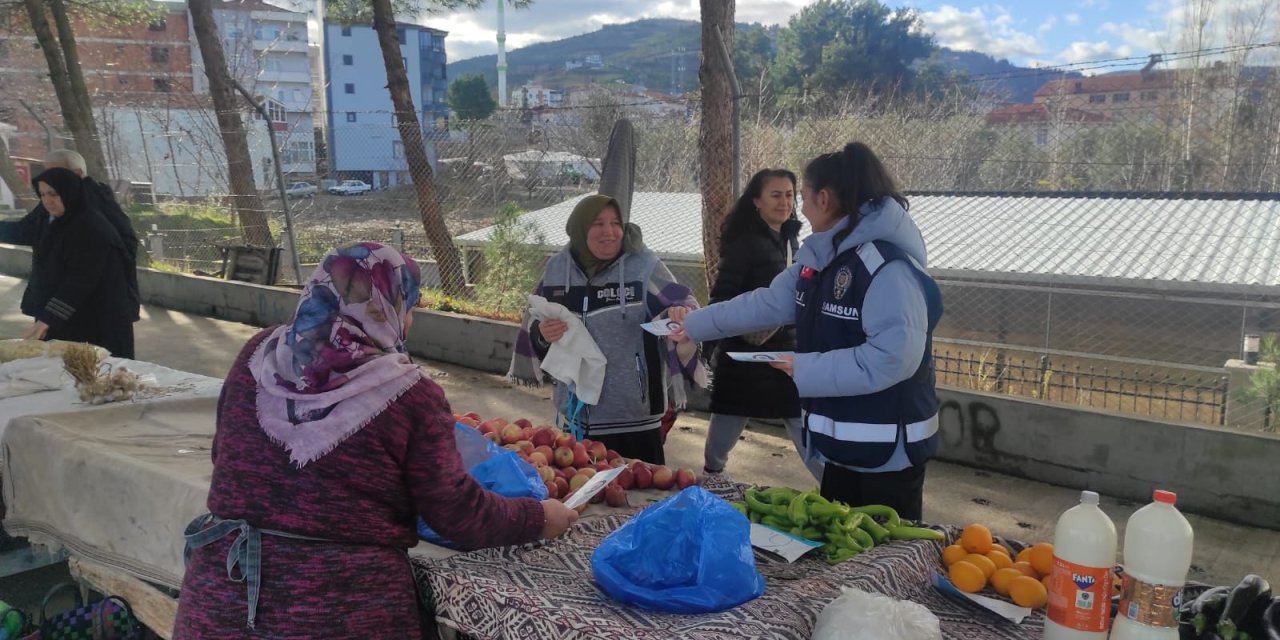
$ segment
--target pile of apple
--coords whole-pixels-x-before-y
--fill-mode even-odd
[[[515,452],[536,469],[546,486],[549,498],[565,500],[584,485],[598,472],[618,467],[625,467],[618,477],[592,498],[593,503],[603,502],[612,507],[627,505],[626,491],[630,489],[642,490],[651,488],[660,490],[683,489],[696,484],[696,477],[690,469],[677,469],[624,458],[600,442],[585,439],[580,442],[571,434],[547,425],[535,427],[531,421],[521,418],[509,423],[503,417],[482,421],[479,415],[471,412],[454,416],[458,422],[474,428],[496,444]]]

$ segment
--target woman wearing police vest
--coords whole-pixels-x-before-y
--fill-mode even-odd
[[[865,144],[856,142],[812,160],[803,172],[802,211],[814,231],[803,243],[792,266],[778,275],[770,285],[694,312],[671,314],[684,325],[674,339],[704,341],[753,332],[779,325],[795,324],[797,335],[796,356],[772,364],[792,376],[801,399],[808,455],[824,462],[821,495],[855,505],[882,504],[894,507],[905,519],[921,519],[925,464],[936,451],[938,439],[937,402],[931,353],[931,335],[943,311],[939,288],[926,272],[926,251],[921,233],[907,213],[908,203],[879,159]]]

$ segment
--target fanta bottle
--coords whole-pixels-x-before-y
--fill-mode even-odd
[[[1117,536],[1113,521],[1098,507],[1100,495],[1091,491],[1082,491],[1079,504],[1061,515],[1055,528],[1053,566],[1049,581],[1047,612],[1044,635],[1045,640],[1106,640],[1110,622],[1111,596],[1113,588],[1113,571],[1116,558]]]

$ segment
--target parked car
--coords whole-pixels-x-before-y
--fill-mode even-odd
[[[329,188],[328,192],[333,195],[363,195],[372,191],[372,186],[360,180],[345,180],[337,185]]]
[[[287,197],[292,198],[311,196],[315,195],[318,191],[316,186],[307,182],[293,182],[288,185],[285,191]]]

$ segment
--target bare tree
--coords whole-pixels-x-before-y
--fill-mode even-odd
[[[700,0],[702,57],[699,72],[701,91],[701,119],[699,143],[700,169],[702,201],[702,235],[704,251],[704,263],[708,287],[712,287],[717,276],[720,227],[736,194],[731,193],[733,180],[732,146],[732,101],[736,98],[732,95],[731,72],[718,48],[721,37],[731,53],[734,29],[735,0]]]
[[[431,245],[432,254],[438,265],[443,288],[448,295],[457,296],[464,292],[465,282],[460,255],[448,230],[434,184],[433,173],[428,160],[421,127],[413,100],[396,30],[395,14],[391,0],[372,0],[373,28],[377,34],[382,52],[388,81],[387,87],[392,101],[397,125],[417,198],[422,225]]]
[[[212,0],[190,0],[188,4],[192,26],[197,38],[222,139],[224,144],[231,199],[239,220],[243,239],[247,244],[255,246],[274,246],[266,215],[257,189],[242,116],[243,109],[236,94],[213,13]]]

